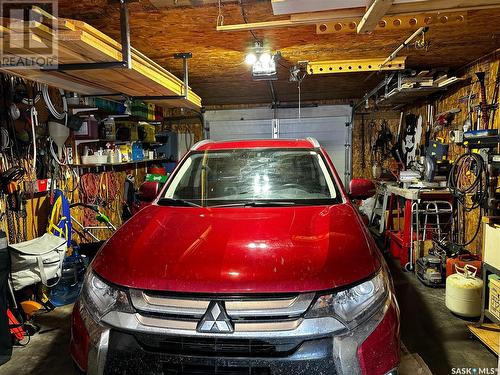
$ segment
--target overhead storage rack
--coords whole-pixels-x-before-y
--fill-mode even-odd
[[[128,31],[128,16],[124,21],[122,11],[122,44],[85,22],[69,19],[57,18],[45,13],[43,17],[51,22],[30,21],[21,31],[5,26],[0,26],[0,40],[4,47],[4,54],[37,56],[36,47],[56,42],[59,65],[48,69],[33,66],[33,68],[9,66],[2,65],[0,70],[22,77],[86,95],[120,95],[139,99],[161,105],[173,107],[186,107],[197,109],[201,108],[201,98],[188,88],[187,70],[187,60],[191,54],[179,54],[175,57],[184,60],[184,80],[180,79],[149,58],[130,46]],[[9,43],[3,43],[7,37]]]

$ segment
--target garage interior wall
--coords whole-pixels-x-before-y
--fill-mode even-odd
[[[372,162],[373,158],[370,148],[375,140],[382,121],[386,120],[390,130],[395,138],[397,135],[400,116],[400,112],[422,115],[424,122],[424,130],[426,130],[427,104],[433,104],[435,115],[454,109],[460,109],[452,123],[446,126],[442,130],[432,133],[431,138],[440,138],[450,145],[448,157],[452,161],[465,152],[464,148],[451,142],[449,138],[449,131],[461,128],[467,116],[467,99],[471,91],[475,98],[471,104],[478,104],[480,99],[480,87],[475,76],[475,72],[483,71],[486,73],[485,77],[486,95],[488,100],[492,100],[500,75],[500,50],[483,58],[466,68],[458,76],[464,80],[455,85],[445,93],[436,98],[424,102],[416,103],[407,107],[395,110],[390,109],[374,111],[366,115],[364,119],[365,129],[364,133],[366,150],[361,150],[362,138],[361,126],[362,122],[361,115],[357,114],[354,121],[353,136],[353,178],[363,177],[372,178]],[[469,239],[473,237],[479,220],[479,208],[466,214],[467,229],[465,237]],[[470,251],[477,254],[481,253],[483,235],[481,226],[478,235],[469,247]],[[495,111],[494,128],[498,129],[500,122],[500,111]],[[386,168],[394,160],[391,156],[382,161]],[[374,129],[370,123],[375,124]],[[423,142],[425,137],[421,137]]]
[[[273,127],[273,117],[279,118],[279,138],[286,139],[313,137],[317,139],[327,152],[335,165],[340,179],[344,182],[345,166],[345,152],[346,122],[350,120],[351,107],[347,105],[334,105],[302,108],[300,119],[298,115],[298,108],[283,108],[276,111],[269,107],[250,108],[242,109],[210,110],[205,113],[206,123],[210,130],[210,139],[217,140],[246,139],[268,139],[272,137]]]

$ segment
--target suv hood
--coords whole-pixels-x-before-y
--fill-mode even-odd
[[[272,208],[268,207],[204,208],[149,206],[134,216],[107,241],[92,263],[93,269],[102,277],[115,284],[137,289],[197,293],[280,293],[328,290],[357,282],[373,274],[380,266],[380,255],[359,216],[349,203],[330,206],[305,206]]]

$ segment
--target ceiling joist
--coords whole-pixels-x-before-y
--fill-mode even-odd
[[[374,0],[371,5],[363,16],[357,28],[357,33],[363,33],[370,32],[374,30],[381,19],[387,12],[393,4],[393,0]]]
[[[467,12],[456,12],[452,13],[432,13],[409,16],[386,16],[379,20],[373,31],[393,30],[398,29],[416,29],[422,26],[440,26],[462,24],[466,24],[467,20]],[[355,30],[359,27],[358,22],[354,19],[347,19],[316,24],[316,34],[352,33],[357,31]]]
[[[426,0],[424,1],[400,2],[394,4],[386,14],[404,14],[420,12],[443,11],[452,11],[481,9],[492,8],[496,8],[500,7],[500,0]]]
[[[314,24],[319,28],[321,25],[329,23],[344,23],[351,26],[350,30],[355,23],[354,29],[349,31],[357,31],[358,26],[366,13],[366,8],[350,8],[327,11],[297,14],[290,15],[289,19],[281,20],[229,25],[221,25],[217,26],[217,31],[229,32],[279,28],[300,26]],[[420,17],[424,15],[428,17],[430,16],[437,17],[443,13],[451,13],[462,12],[462,14],[467,11],[500,8],[500,0],[429,0],[423,1],[404,3],[393,3],[386,12],[384,20],[388,17],[391,19],[407,16]],[[381,22],[377,22],[373,30],[377,30]],[[371,25],[373,20],[369,20]],[[445,23],[452,20],[448,19]],[[462,22],[460,19],[455,21]],[[326,30],[320,33],[325,33]]]

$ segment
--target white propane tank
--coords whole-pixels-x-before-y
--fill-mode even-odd
[[[465,317],[477,317],[481,315],[482,303],[482,298],[483,280],[476,277],[477,268],[471,265],[467,265],[463,268],[458,267],[455,265],[457,273],[448,276],[446,280],[446,292],[445,303],[447,308],[455,314]]]

